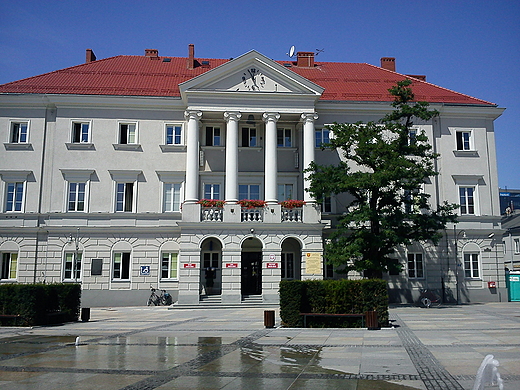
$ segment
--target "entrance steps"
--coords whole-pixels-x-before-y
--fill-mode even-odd
[[[262,295],[246,295],[242,296],[242,303],[249,304],[262,304],[263,302],[263,300]]]
[[[177,308],[181,309],[192,308],[228,308],[239,307],[243,308],[248,307],[275,308],[279,306],[278,304],[268,303],[264,303],[262,295],[246,295],[242,296],[241,302],[233,303],[222,303],[221,295],[201,295],[198,304],[180,304],[176,303],[168,308],[173,309]]]

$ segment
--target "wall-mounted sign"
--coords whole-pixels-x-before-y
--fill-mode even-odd
[[[306,253],[306,274],[322,274],[322,272],[321,253],[317,252],[312,252],[314,253]]]
[[[196,268],[196,264],[194,263],[186,263],[182,265],[184,266],[182,267],[187,268]]]
[[[151,267],[148,265],[142,266],[141,264],[140,269],[140,276],[150,276],[151,272]]]
[[[278,263],[267,263],[267,267],[269,270],[269,268],[273,269],[274,268],[278,268]]]
[[[270,254],[269,256],[269,260],[274,261],[276,259],[276,255],[274,254]]]
[[[238,268],[238,263],[226,263],[226,268]]]

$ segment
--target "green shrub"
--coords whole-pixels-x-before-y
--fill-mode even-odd
[[[303,327],[303,320],[299,313],[363,314],[367,311],[377,311],[379,324],[385,327],[388,323],[388,300],[387,285],[385,281],[377,279],[361,280],[352,280],[342,279],[339,280],[281,281],[280,286],[280,315],[283,326],[292,327]],[[343,318],[308,318],[307,323],[309,327],[361,327],[361,319]]]
[[[21,318],[14,320],[3,320],[1,323],[11,325],[23,325],[27,326],[36,325],[41,325],[73,321],[77,321],[79,317],[80,306],[81,288],[79,284],[6,284],[0,286],[0,314],[18,314]]]

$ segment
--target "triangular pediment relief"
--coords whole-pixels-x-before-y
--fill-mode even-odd
[[[307,95],[317,97],[323,92],[323,88],[272,60],[255,51],[251,51],[205,73],[179,85],[183,96],[192,92],[214,92],[239,93],[243,92],[260,94],[265,93],[274,94],[272,93]]]

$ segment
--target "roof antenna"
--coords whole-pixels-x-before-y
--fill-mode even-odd
[[[324,52],[324,49],[316,49],[315,57],[316,55],[317,57],[320,53]]]
[[[287,55],[291,58],[294,57],[295,50],[295,46],[293,45],[292,45],[288,53],[285,54]]]

